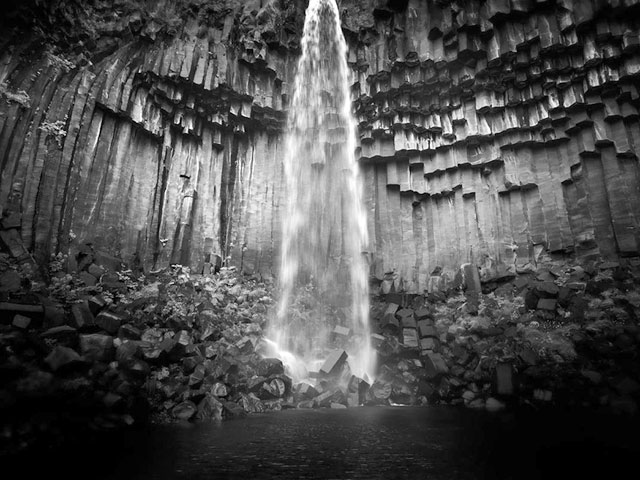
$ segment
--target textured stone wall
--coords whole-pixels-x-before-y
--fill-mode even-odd
[[[367,185],[372,271],[379,277],[395,269],[408,291],[423,291],[437,266],[451,277],[461,263],[476,263],[486,279],[534,267],[540,255],[552,252],[581,258],[638,255],[640,204],[638,85],[640,78],[640,10],[635,1],[526,1],[342,0],[342,22],[351,47],[354,105],[360,125],[360,154]],[[41,260],[87,241],[126,260],[140,258],[149,269],[175,262],[200,267],[209,252],[222,254],[247,271],[271,272],[278,252],[282,165],[282,135],[305,5],[304,1],[191,2],[190,8],[162,15],[133,8],[90,10],[98,26],[83,42],[82,56],[72,48],[45,51],[32,36],[6,36],[0,50],[0,156],[4,238],[11,230]]]
[[[373,10],[373,28],[381,35],[368,38],[369,45],[360,43],[352,56],[359,76],[355,87],[361,132],[362,158],[367,170],[371,230],[375,239],[375,269],[378,274],[395,267],[411,291],[428,287],[429,274],[439,266],[452,273],[457,266],[468,261],[479,265],[485,279],[534,267],[540,254],[550,252],[610,258],[620,255],[638,255],[640,208],[640,172],[638,168],[638,84],[640,67],[637,2],[567,1],[487,1],[429,2],[409,0],[399,13],[390,8]]]

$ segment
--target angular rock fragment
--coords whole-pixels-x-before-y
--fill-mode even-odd
[[[172,410],[172,414],[174,418],[181,420],[190,420],[196,413],[198,409],[194,403],[190,401],[184,401],[175,406]]]
[[[31,322],[31,318],[24,316],[25,315],[16,314],[13,318],[12,325],[16,328],[23,330],[25,330],[30,326]]]
[[[422,320],[418,323],[418,327],[419,333],[421,338],[428,337],[432,337],[437,338],[438,334],[437,330],[430,320]]]
[[[556,310],[557,300],[552,298],[540,298],[537,304],[537,308],[538,310],[542,310],[554,312]]]
[[[109,362],[114,359],[115,350],[112,336],[100,334],[88,334],[86,335],[80,335],[79,340],[80,350],[85,359],[90,361]]]
[[[124,315],[113,312],[108,312],[104,311],[99,313],[95,320],[96,325],[111,334],[116,334],[121,326],[124,322],[126,318]]]
[[[72,327],[79,329],[95,326],[95,321],[94,316],[90,308],[89,303],[86,299],[81,301],[73,304],[71,310],[73,322]]]
[[[507,363],[500,363],[496,366],[495,375],[495,379],[496,393],[499,395],[513,395],[514,391],[513,368],[511,364]]]
[[[415,319],[413,310],[409,309],[403,309],[395,313],[400,320],[400,326],[403,328],[417,328],[416,320]]]
[[[420,348],[421,350],[423,355],[427,353],[429,351],[433,351],[438,349],[439,345],[439,341],[435,338],[429,337],[424,338],[420,339]]]
[[[84,364],[83,363],[81,356],[73,349],[63,346],[56,346],[44,360],[51,369],[56,372],[62,369],[66,369]]]
[[[327,375],[335,375],[339,374],[347,361],[348,355],[345,350],[333,350],[327,357],[324,363],[320,369],[320,373]]]
[[[382,331],[387,332],[391,334],[395,334],[399,331],[400,324],[398,320],[395,315],[391,314],[385,314],[380,321],[380,327]]]
[[[406,347],[413,348],[418,348],[418,336],[416,328],[403,328],[402,331],[403,339],[403,343]]]
[[[427,351],[424,359],[425,371],[428,378],[433,378],[439,375],[448,373],[449,370],[441,354],[429,351]]]

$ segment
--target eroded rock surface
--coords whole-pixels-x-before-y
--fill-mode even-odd
[[[639,47],[638,7],[631,2],[490,0],[424,1],[341,1],[342,23],[350,45],[354,103],[360,129],[360,155],[365,173],[372,268],[379,278],[394,268],[406,291],[434,289],[431,273],[438,267],[452,279],[460,264],[478,264],[484,281],[533,268],[544,251],[609,259],[639,255],[640,173],[637,160]],[[0,70],[2,104],[0,122],[2,241],[16,258],[32,252],[41,260],[58,251],[66,253],[86,241],[117,258],[155,268],[178,262],[199,269],[217,253],[247,271],[272,272],[279,243],[283,133],[305,2],[291,0],[206,2],[195,0],[165,2],[150,10],[135,0],[116,2],[115,8],[89,1],[85,9],[70,0],[36,11],[34,24],[26,23],[24,12],[6,16],[14,29],[4,29]]]

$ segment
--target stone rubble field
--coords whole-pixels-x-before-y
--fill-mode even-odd
[[[629,415],[637,414],[640,391],[639,327],[640,297],[640,267],[636,261],[568,265],[549,260],[528,273],[490,283],[481,283],[474,268],[466,264],[454,280],[433,282],[447,287],[418,296],[399,292],[392,275],[372,283],[371,340],[378,355],[378,374],[372,384],[351,374],[345,349],[351,332],[339,324],[331,335],[335,348],[312,381],[294,384],[279,359],[265,357],[264,329],[274,303],[275,285],[272,280],[240,275],[232,267],[202,276],[179,266],[149,275],[122,269],[119,262],[88,247],[74,258],[54,257],[44,278],[27,262],[19,263],[5,254],[0,259],[0,408],[8,421],[0,432],[1,451],[17,453],[41,442],[55,444],[70,429],[110,430],[146,422],[219,420],[288,408],[343,408],[364,405],[455,405],[492,410],[508,408],[589,408]],[[76,273],[65,273],[71,261]]]

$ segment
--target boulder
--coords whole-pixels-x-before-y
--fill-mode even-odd
[[[247,415],[246,411],[241,406],[234,402],[229,401],[225,401],[223,404],[223,408],[224,416],[228,418],[238,418],[243,417]]]
[[[21,330],[27,330],[31,323],[31,318],[24,316],[25,315],[16,314],[13,318],[12,325],[14,325],[12,326]]]
[[[260,376],[268,377],[274,375],[284,374],[284,368],[283,364],[281,360],[277,358],[264,358],[259,361],[257,366],[256,373]]]
[[[424,359],[425,371],[427,378],[434,378],[440,375],[448,373],[449,370],[442,356],[438,353],[427,351]]]
[[[96,318],[96,325],[111,334],[116,334],[123,323],[126,319],[125,315],[113,312],[104,311],[100,312]]]
[[[80,350],[85,359],[90,361],[111,362],[114,358],[115,352],[113,340],[112,336],[100,334],[88,334],[84,335],[80,335],[79,340]]]
[[[428,337],[432,337],[437,338],[438,334],[437,330],[435,326],[433,326],[433,322],[428,320],[422,320],[418,322],[418,330],[421,338]]]
[[[191,401],[184,401],[176,405],[172,410],[172,416],[177,419],[182,420],[189,420],[196,415],[196,413],[198,410],[197,406]]]
[[[348,355],[345,350],[333,350],[327,357],[324,363],[320,369],[320,373],[327,375],[335,375],[339,374],[347,361]]]
[[[499,395],[513,395],[514,391],[513,368],[511,364],[507,363],[500,363],[496,365],[495,376],[495,381],[496,393]]]
[[[55,372],[60,370],[78,366],[84,364],[81,357],[74,349],[59,345],[54,348],[44,360],[51,370]]]
[[[95,319],[87,300],[82,300],[78,302],[73,304],[71,308],[72,318],[72,325],[74,328],[81,329],[88,327],[91,327],[95,325]]]
[[[403,344],[407,347],[412,348],[418,348],[418,334],[416,328],[403,328],[402,331],[403,340]]]
[[[62,326],[54,327],[46,330],[39,335],[46,341],[47,339],[54,340],[58,343],[57,344],[66,346],[73,347],[77,345],[78,336],[78,332],[75,328],[68,326],[64,325]]]

